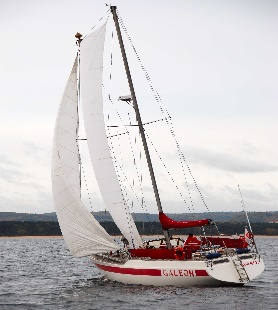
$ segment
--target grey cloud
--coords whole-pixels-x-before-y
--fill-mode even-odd
[[[1,212],[21,212],[38,213],[53,212],[54,208],[52,200],[49,195],[42,192],[38,193],[38,198],[36,199],[30,199],[30,197],[26,195],[17,192],[13,192],[11,196],[9,197],[1,196],[0,194],[1,208]]]
[[[278,170],[278,167],[270,163],[266,162],[261,162],[250,159],[244,159],[241,157],[236,157],[230,154],[218,152],[211,152],[210,150],[197,147],[189,146],[191,147],[187,147],[185,154],[189,154],[188,158],[189,158],[191,163],[200,163],[204,165],[217,168],[225,171],[251,173],[265,172],[269,172]]]
[[[25,152],[29,154],[37,154],[41,151],[43,151],[43,148],[39,147],[32,142],[26,141],[24,142],[23,143],[23,144],[25,148]]]
[[[13,183],[18,183],[18,181],[23,175],[23,173],[18,170],[13,169],[9,169],[0,167],[0,178],[6,181],[6,182]]]
[[[21,182],[20,185],[27,187],[31,187],[37,190],[41,190],[44,189],[44,186],[43,186],[39,184],[34,182],[30,182],[26,183]]]
[[[236,186],[234,187],[224,186],[224,187],[212,190],[213,191],[206,190],[205,188],[201,188],[201,191],[204,197],[210,211],[241,211],[243,210],[241,201],[241,197],[238,190]],[[264,210],[277,210],[277,191],[273,190],[271,191],[267,191],[263,190],[260,192],[256,189],[251,189],[244,187],[241,190],[245,207],[246,207],[247,211]]]
[[[46,205],[49,204],[51,204],[53,207],[53,198],[51,193],[49,192],[42,191],[38,191],[37,194],[37,196],[40,202]],[[41,186],[40,188],[42,189],[43,187]]]
[[[1,154],[0,155],[0,163],[11,166],[17,166],[18,168],[19,164],[15,162],[8,159],[7,158],[5,155]]]
[[[21,212],[22,210],[26,210],[27,207],[30,207],[22,200],[19,202],[17,197],[15,198],[16,195],[13,195],[14,198],[0,196],[1,206],[1,212],[13,212],[13,210],[16,210],[17,212]],[[24,212],[26,211],[22,211]]]
[[[27,174],[22,172],[18,169],[13,169],[0,167],[0,179],[1,179],[9,183],[16,184],[21,186],[35,188],[33,189],[40,190],[45,188],[38,183],[40,182],[34,182],[36,181],[30,182],[26,182],[26,179],[31,177]]]

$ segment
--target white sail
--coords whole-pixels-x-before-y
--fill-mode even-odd
[[[128,207],[123,196],[115,170],[112,159],[107,139],[103,111],[102,84],[103,62],[103,54],[106,24],[104,25],[85,38],[81,43],[80,69],[81,91],[85,128],[88,145],[91,159],[98,185],[105,204],[111,215],[114,221],[122,233],[128,240],[130,245],[138,247],[142,242]]]
[[[52,187],[54,202],[59,223],[65,241],[72,254],[78,257],[119,249],[120,248],[81,202],[80,195],[79,154],[77,140],[78,115],[77,94],[77,59],[76,59],[66,86],[60,105],[54,133],[52,165]]]

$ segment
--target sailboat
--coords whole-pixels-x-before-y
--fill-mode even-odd
[[[122,188],[119,182],[108,141],[103,108],[103,88],[102,84],[104,47],[106,27],[106,22],[84,38],[77,32],[78,53],[73,66],[59,107],[54,134],[52,164],[52,186],[54,202],[59,223],[64,239],[71,253],[77,257],[87,256],[107,279],[127,284],[135,284],[161,286],[169,285],[180,286],[203,285],[242,285],[258,277],[264,271],[264,263],[257,249],[253,235],[251,244],[236,245],[234,239],[224,238],[189,240],[171,237],[169,232],[174,229],[210,226],[214,224],[211,219],[176,221],[168,217],[163,211],[147,140],[136,97],[119,23],[118,10],[114,5],[109,9],[114,21],[131,95],[119,97],[122,101],[127,101],[134,109],[155,198],[158,210],[159,218],[164,236],[159,238],[143,240],[139,233],[124,196]],[[79,102],[81,96],[86,136],[91,162],[100,192],[106,207],[123,236],[123,242],[118,241],[108,234],[84,204],[81,199],[79,137],[78,133],[79,121]]]

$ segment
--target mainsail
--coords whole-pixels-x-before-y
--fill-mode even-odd
[[[119,247],[96,220],[89,211],[83,204],[80,198],[80,191],[79,155],[77,141],[78,112],[77,83],[77,59],[76,59],[66,86],[60,105],[54,133],[52,167],[52,189],[54,198],[54,202],[59,223],[65,241],[72,254],[79,257],[119,249]]]
[[[84,120],[86,134],[91,160],[94,170],[95,175],[103,200],[113,219],[123,235],[128,239],[130,246],[138,247],[142,242],[121,190],[111,155],[107,139],[103,111],[102,85],[103,63],[103,57],[104,43],[106,28],[105,24],[83,39],[80,50],[80,70],[81,92]]]

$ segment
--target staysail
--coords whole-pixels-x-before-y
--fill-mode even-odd
[[[76,59],[69,78],[59,107],[54,134],[52,161],[52,189],[56,211],[60,227],[65,241],[72,254],[78,257],[119,249],[120,248],[92,215],[89,211],[83,204],[80,198],[80,190],[79,155],[77,141],[78,112],[77,83],[77,59]]]
[[[138,247],[142,242],[128,207],[123,196],[114,166],[107,139],[103,111],[102,85],[103,63],[103,57],[104,43],[106,28],[106,23],[81,41],[80,57],[80,68],[81,94],[86,135],[92,164],[94,169],[95,176],[102,196],[106,206],[119,229],[129,242],[130,246]]]

